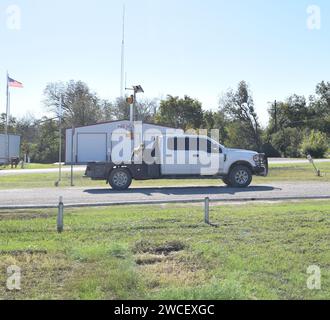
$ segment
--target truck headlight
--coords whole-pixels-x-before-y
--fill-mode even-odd
[[[260,162],[261,158],[259,154],[258,154],[254,156],[253,159],[256,163]]]

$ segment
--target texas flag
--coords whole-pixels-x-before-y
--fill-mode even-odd
[[[19,88],[23,88],[23,84],[13,79],[8,76],[8,86],[10,87]]]

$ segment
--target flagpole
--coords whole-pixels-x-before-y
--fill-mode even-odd
[[[123,14],[122,33],[122,38],[121,57],[121,73],[120,94],[123,99],[124,96],[124,82],[125,64],[125,24],[126,8],[124,4],[123,6]]]
[[[63,181],[62,180],[62,103],[63,103],[62,99],[63,99],[61,94],[59,105],[59,182]]]
[[[7,77],[6,81],[7,85],[6,90],[6,119],[5,128],[5,132],[7,143],[7,155],[8,164],[10,160],[10,145],[8,129],[9,123],[9,112],[10,108],[9,103],[10,103],[9,96],[9,85],[8,81],[9,75],[7,70]]]

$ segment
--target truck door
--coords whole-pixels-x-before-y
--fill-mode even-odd
[[[179,137],[164,137],[160,140],[162,141],[161,146],[162,153],[161,158],[161,169],[162,175],[191,175],[191,168],[189,164],[189,160],[188,153],[190,153],[186,150],[185,137]]]
[[[190,146],[192,146],[191,157],[198,157],[198,163],[191,165],[192,175],[212,176],[217,175],[223,172],[224,168],[224,156],[223,151],[219,144],[212,140],[206,137],[198,137],[197,140],[197,152],[194,147],[195,143],[191,144],[190,142]]]

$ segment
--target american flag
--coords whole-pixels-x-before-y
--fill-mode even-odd
[[[9,77],[8,78],[8,86],[10,87],[19,88],[23,88],[23,84]]]

